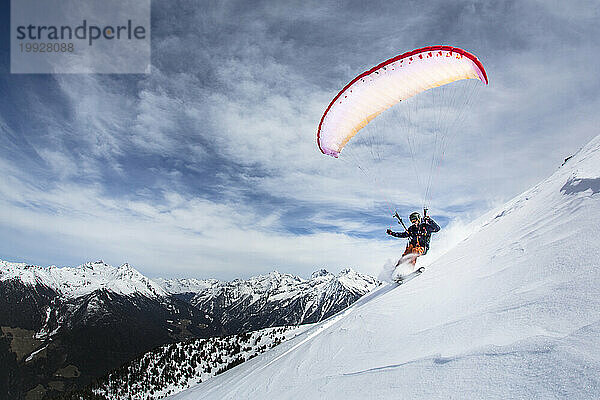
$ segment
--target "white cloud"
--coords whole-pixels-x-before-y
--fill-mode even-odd
[[[266,272],[277,267],[307,275],[318,266],[326,266],[335,270],[345,266],[352,266],[366,272],[373,272],[377,262],[371,256],[378,253],[385,254],[393,253],[386,244],[375,240],[356,239],[344,234],[321,233],[298,236],[280,231],[279,215],[258,215],[249,208],[239,204],[221,204],[201,199],[186,199],[175,193],[166,193],[162,205],[146,202],[106,197],[99,188],[65,184],[48,191],[12,179],[0,187],[1,203],[0,224],[11,229],[34,232],[49,241],[67,245],[72,258],[80,258],[83,262],[97,254],[114,263],[131,262],[152,275],[169,275],[175,273],[192,276],[229,278]],[[21,246],[35,253],[36,243]]]

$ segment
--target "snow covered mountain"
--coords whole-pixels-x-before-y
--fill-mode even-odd
[[[222,334],[222,328],[217,321],[213,321],[187,303],[168,295],[156,284],[126,264],[116,269],[102,262],[88,263],[76,268],[39,267],[0,261],[0,359],[4,360],[0,373],[0,398],[6,394],[11,398],[45,398],[76,388],[153,348],[163,344],[195,337],[209,337]],[[8,374],[6,380],[2,379],[4,373]]]
[[[276,272],[246,281],[222,282],[215,280],[150,280],[126,263],[117,268],[100,261],[73,268],[43,267],[0,261],[0,359],[7,368],[0,368],[0,397],[11,392],[38,398],[49,397],[81,386],[157,346],[192,338],[204,338],[246,332],[268,327],[300,324],[319,320],[340,311],[380,283],[373,278],[346,269],[337,276],[321,271],[308,280]]]
[[[40,326],[35,335],[35,339],[44,339],[52,336],[62,329],[69,329],[79,322],[84,322],[102,315],[112,314],[111,307],[124,302],[136,303],[143,302],[153,302],[166,309],[163,313],[170,314],[177,308],[172,302],[169,295],[157,284],[127,264],[116,268],[106,264],[102,261],[87,263],[75,268],[65,267],[59,268],[55,266],[45,267],[34,266],[21,263],[11,263],[0,260],[0,282],[3,288],[11,287],[15,290],[26,291],[37,294],[44,294],[46,300],[36,302],[39,308],[35,314],[43,314]],[[16,315],[14,307],[7,305],[5,312],[12,313],[13,317],[7,316],[2,321],[10,321]]]
[[[27,285],[34,286],[40,283],[66,297],[73,298],[85,296],[97,290],[105,289],[117,294],[128,296],[137,295],[152,297],[167,296],[159,285],[150,280],[126,263],[117,268],[108,265],[101,261],[87,263],[75,268],[50,266],[46,267],[33,266],[22,263],[11,263],[0,260],[0,281],[16,279]]]
[[[243,280],[235,280],[230,282],[187,280],[157,280],[165,290],[190,302],[193,306],[209,315],[221,316],[219,320],[226,332],[247,332],[273,326],[295,325],[320,321],[340,311],[377,286],[380,282],[369,276],[358,273],[350,269],[343,270],[336,276],[323,269],[312,274],[311,279],[303,279],[297,276],[276,272]]]
[[[208,279],[204,280],[192,278],[184,279],[172,279],[156,278],[154,280],[162,289],[171,294],[182,294],[197,293],[207,289],[208,289],[223,283],[215,279]]]
[[[531,398],[598,399],[600,387],[600,135],[572,157],[550,177],[505,205],[476,221],[470,235],[447,253],[429,265],[421,276],[401,286],[384,285],[355,303],[351,307],[275,348],[206,382],[170,398],[175,399],[317,399],[416,399],[482,399]]]

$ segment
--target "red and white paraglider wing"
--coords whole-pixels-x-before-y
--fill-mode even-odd
[[[487,76],[482,64],[475,56],[461,49],[448,46],[432,46],[411,51],[388,60],[380,64],[358,76],[342,89],[329,105],[321,119],[317,135],[317,143],[322,153],[337,157],[347,142],[374,118],[397,103],[430,89],[463,79],[478,79],[484,83],[488,83]]]

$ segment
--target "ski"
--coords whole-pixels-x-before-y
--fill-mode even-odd
[[[409,281],[421,274],[425,269],[425,267],[421,267],[419,268],[413,272],[403,277],[398,277],[398,278],[394,280],[398,285],[400,285]]]

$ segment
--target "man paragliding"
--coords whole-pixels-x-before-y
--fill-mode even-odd
[[[422,204],[430,204],[434,175],[439,169],[449,135],[456,134],[454,127],[460,122],[466,106],[471,100],[475,86],[462,81],[480,82],[487,86],[488,78],[482,62],[473,54],[463,49],[445,45],[434,45],[408,51],[387,60],[358,75],[339,91],[324,111],[318,126],[316,140],[319,150],[326,155],[355,162],[360,171],[373,174],[373,183],[382,182],[380,175],[393,174],[392,170],[385,168],[386,174],[377,174],[376,167],[395,165],[385,159],[389,156],[400,157],[404,154],[409,154],[415,167],[415,179],[423,195]],[[424,209],[423,219],[419,213],[410,214],[412,225],[401,232],[386,231],[389,235],[402,238],[409,238],[409,243],[403,256],[396,266],[405,263],[414,268],[419,256],[427,253],[431,234],[440,230],[438,224],[428,217]],[[381,140],[363,136],[360,132],[371,122],[388,110],[396,106],[407,113],[393,129],[385,129],[383,124],[372,126],[375,132],[388,132],[392,130],[407,138],[406,151],[401,150],[398,139],[385,136]],[[430,142],[425,146],[416,146],[414,133],[422,133]],[[362,148],[374,159],[363,162],[352,151],[353,146],[359,153]],[[414,162],[421,159],[426,161],[426,168],[419,168]],[[391,193],[388,187],[383,187],[383,193]],[[356,140],[352,140],[356,136],[363,137],[364,141]],[[429,154],[421,154],[420,149],[426,149]],[[387,199],[388,204],[394,204],[394,199]],[[415,113],[423,117],[412,118]],[[422,272],[421,268],[412,274]],[[429,97],[424,93],[431,91]],[[410,111],[414,104],[416,110]],[[423,100],[419,108],[419,99]],[[396,212],[395,216],[402,223]],[[439,98],[441,103],[435,102]]]
[[[413,212],[409,217],[411,223],[410,227],[406,227],[397,213],[394,215],[406,230],[403,232],[395,232],[387,228],[387,234],[399,238],[410,238],[406,248],[401,258],[395,266],[405,263],[409,263],[415,265],[418,257],[427,253],[432,233],[438,232],[440,228],[438,224],[426,214],[427,208],[424,211],[424,216],[423,220],[418,212]]]

